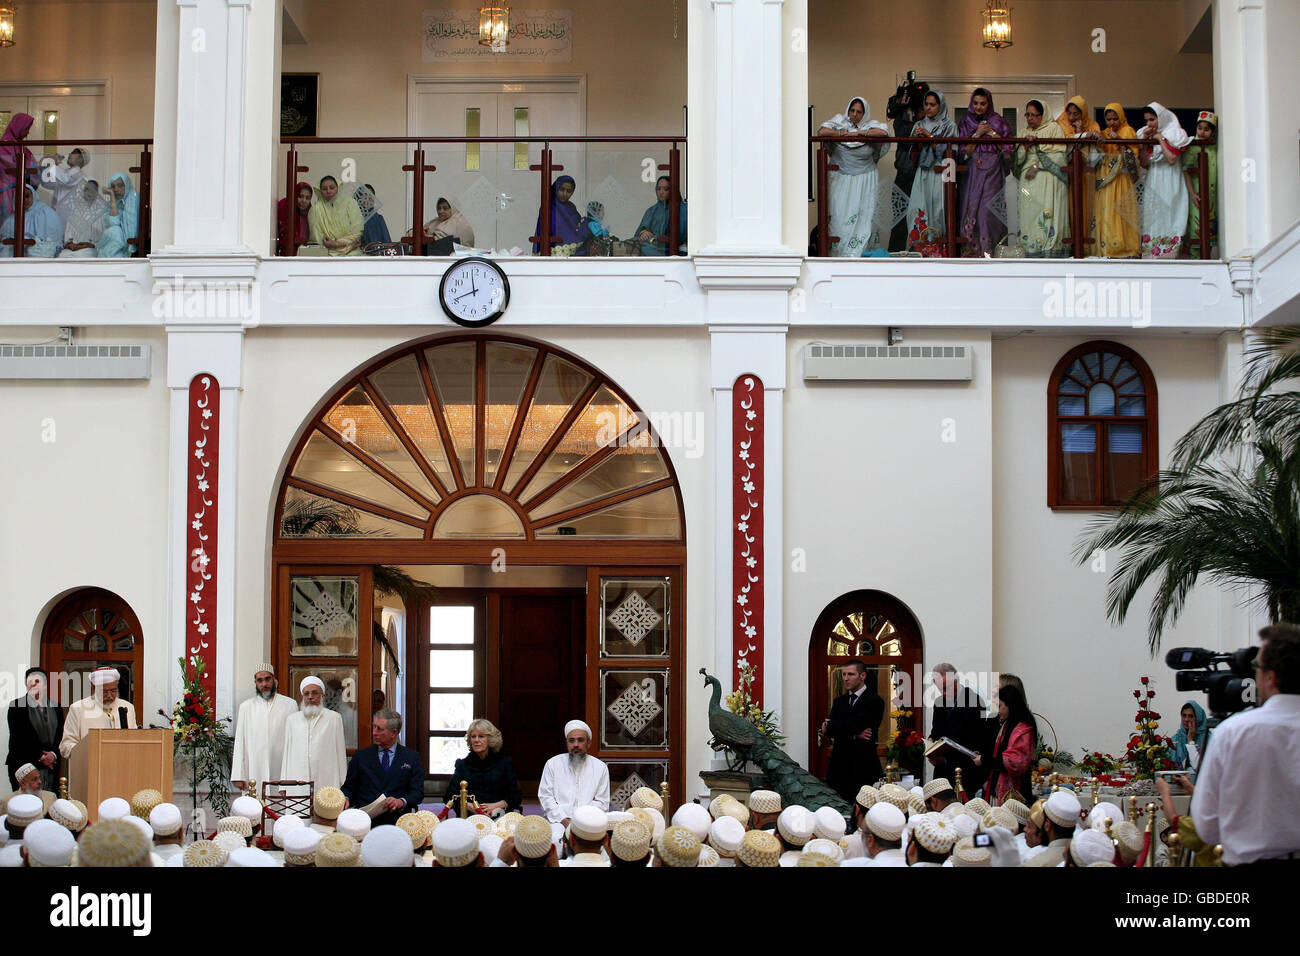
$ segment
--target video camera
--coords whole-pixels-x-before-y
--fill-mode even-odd
[[[1232,652],[1220,653],[1201,648],[1174,648],[1166,653],[1166,664],[1175,671],[1175,685],[1178,692],[1199,691],[1207,694],[1208,709],[1217,721],[1253,706],[1257,703],[1254,662],[1259,647],[1247,647]]]
[[[929,88],[928,84],[916,80],[916,71],[912,70],[907,72],[905,82],[897,87],[894,95],[889,98],[886,112],[887,118],[894,119],[910,107],[919,117],[924,96]]]

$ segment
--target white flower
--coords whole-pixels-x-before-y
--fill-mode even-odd
[[[748,599],[746,595],[742,594],[737,595],[737,605],[743,606],[748,603]]]
[[[207,491],[209,487],[209,482],[205,479],[198,481],[197,486],[198,490],[203,491]]]
[[[751,556],[746,559],[746,566],[752,568],[756,566],[757,561],[755,556]]]
[[[756,413],[754,409],[750,409],[746,411],[746,419],[753,421],[756,417]]]
[[[743,630],[747,638],[753,638],[756,634],[756,627],[751,625],[752,626],[748,626]]]
[[[198,531],[202,529],[202,523],[201,519],[196,518],[191,524],[192,529]]]
[[[209,631],[209,625],[206,623],[200,623],[197,628],[197,632],[201,635],[207,635]]]
[[[737,525],[737,530],[743,533],[747,532],[748,528],[748,523],[745,521],[740,521]]]
[[[201,600],[201,594],[197,591],[191,592],[190,598],[191,602],[197,605]]]
[[[747,449],[743,449],[738,452],[738,457],[743,460],[748,461],[749,457],[749,453]]]
[[[751,481],[745,481],[742,486],[744,491],[748,494],[753,492],[755,487],[754,483]]]

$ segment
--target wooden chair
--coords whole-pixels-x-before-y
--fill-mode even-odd
[[[262,807],[261,832],[265,835],[270,835],[266,825],[268,814],[273,820],[286,814],[299,816],[311,821],[314,802],[314,781],[286,780],[261,782],[261,801]],[[305,786],[308,791],[305,795],[280,793],[283,788],[300,788]],[[268,792],[268,788],[275,788],[277,792],[273,794]]]

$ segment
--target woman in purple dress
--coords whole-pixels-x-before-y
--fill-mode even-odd
[[[1010,147],[991,144],[962,146],[967,168],[961,184],[959,234],[967,240],[962,255],[977,257],[992,255],[995,247],[1007,234],[1004,186],[1009,161]],[[1005,120],[996,112],[990,91],[978,87],[972,94],[968,109],[959,126],[958,137],[1007,138],[1014,135]]]

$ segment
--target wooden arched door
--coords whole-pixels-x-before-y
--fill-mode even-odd
[[[112,592],[98,588],[83,588],[65,597],[48,616],[43,633],[41,654],[42,664],[51,675],[51,690],[54,694],[63,683],[58,678],[58,674],[82,675],[100,667],[111,666],[120,673],[118,693],[121,699],[129,700],[135,708],[137,723],[142,724],[142,703],[136,690],[143,676],[143,636],[138,618],[127,602]],[[83,678],[71,685],[85,689],[89,686]],[[60,706],[66,706],[73,701],[59,700]]]
[[[908,706],[897,706],[899,689],[906,691],[922,677],[922,638],[919,624],[906,606],[889,594],[874,590],[856,590],[833,600],[819,616],[812,630],[809,651],[809,751],[812,772],[824,779],[827,774],[831,749],[829,740],[819,745],[818,732],[835,698],[844,693],[841,669],[849,660],[861,659],[868,667],[868,685],[886,701],[885,720],[878,732],[878,751],[884,766],[886,745],[899,730],[922,729],[923,708],[910,706],[910,693],[906,694]]]

